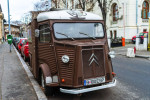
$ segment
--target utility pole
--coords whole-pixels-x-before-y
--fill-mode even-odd
[[[10,51],[11,53],[11,49],[12,39],[11,31],[10,22],[10,13],[9,4],[9,0],[7,0],[8,8],[8,17],[9,29],[9,35],[7,36],[8,42],[9,45],[10,43]]]
[[[8,8],[8,17],[9,29],[9,35],[11,35],[11,31],[10,22],[10,13],[9,4],[9,0],[7,0]]]
[[[125,20],[124,7],[124,2],[123,4],[123,23],[124,33],[124,37],[122,39],[122,46],[125,46]]]
[[[139,32],[138,27],[138,0],[136,0],[136,21],[137,29],[137,33],[138,35],[138,30]]]

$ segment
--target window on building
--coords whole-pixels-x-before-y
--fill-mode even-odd
[[[142,18],[144,19],[148,19],[149,6],[149,3],[146,1],[144,1],[142,7]]]
[[[114,30],[114,39],[117,39],[117,32],[118,31]]]
[[[113,34],[111,30],[110,32],[110,39],[114,38],[113,37]]]
[[[113,7],[113,21],[117,21],[118,20],[118,16],[119,12],[118,14],[118,8],[117,4],[114,4]]]

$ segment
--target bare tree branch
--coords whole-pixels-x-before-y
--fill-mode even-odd
[[[104,21],[106,24],[106,20],[107,8],[106,6],[107,2],[106,0],[97,0],[99,4],[99,6],[101,10]]]
[[[91,5],[87,8],[85,9],[89,12],[92,11],[97,1],[98,0],[90,0],[90,2],[85,2]]]
[[[78,0],[79,2],[79,4],[82,10],[84,11],[85,9],[85,4],[86,0]]]
[[[55,8],[57,8],[57,0],[53,0],[51,1],[55,4]]]
[[[63,3],[66,4],[66,0],[62,0]]]

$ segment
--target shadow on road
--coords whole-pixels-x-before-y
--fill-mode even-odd
[[[110,89],[103,89],[105,90],[100,90],[87,93],[82,94],[81,96],[77,95],[66,94],[59,92],[55,95],[52,97],[48,97],[48,100],[100,100],[100,99],[104,100],[108,100],[109,99],[110,100],[113,94],[112,92],[114,92]]]

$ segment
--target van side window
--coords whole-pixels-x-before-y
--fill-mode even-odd
[[[27,37],[29,42],[32,42],[32,34],[31,29],[31,25],[28,25],[27,28]]]
[[[39,26],[39,30],[40,32],[39,37],[39,41],[42,42],[51,42],[51,38],[49,25],[48,24],[44,24],[44,25]]]

